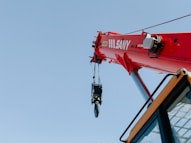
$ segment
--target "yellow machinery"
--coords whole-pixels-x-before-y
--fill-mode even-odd
[[[122,141],[123,136],[130,127],[135,120],[137,115],[119,139],[123,142],[130,143],[191,143],[191,73],[184,69],[180,69],[176,74],[170,74],[173,76],[164,88],[159,94],[153,102],[150,102],[150,106],[148,108],[131,130],[127,139]],[[149,98],[148,100],[145,105],[149,102]]]

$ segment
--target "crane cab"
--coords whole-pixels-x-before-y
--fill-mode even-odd
[[[129,143],[152,143],[150,142],[159,143],[191,143],[191,73],[186,71],[185,69],[180,69],[177,73],[177,75],[172,77],[164,88],[157,97],[148,108],[131,130],[128,137],[124,142]]]

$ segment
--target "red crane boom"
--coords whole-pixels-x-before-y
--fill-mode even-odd
[[[137,70],[143,67],[149,68],[157,70],[164,72],[175,72],[181,68],[185,68],[189,71],[191,71],[191,33],[161,33],[151,34],[144,32],[140,34],[121,34],[113,32],[98,32],[98,34],[95,42],[93,42],[94,51],[94,55],[91,61],[93,62],[100,63],[104,60],[109,59],[109,63],[114,63],[121,64],[130,74],[133,70]]]
[[[103,60],[109,59],[109,63],[114,63],[122,65],[126,69],[133,79],[146,101],[152,96],[140,76],[138,70],[143,67],[157,70],[163,72],[174,73],[181,68],[184,68],[191,72],[191,33],[161,33],[151,34],[144,32],[140,34],[121,34],[113,32],[98,32],[96,39],[93,43],[92,47],[94,47],[94,54],[91,61],[100,64]],[[97,113],[95,117],[98,117],[98,107],[95,113]],[[150,103],[155,100],[151,97]],[[97,96],[92,95],[93,100]],[[95,81],[92,87],[94,87]]]

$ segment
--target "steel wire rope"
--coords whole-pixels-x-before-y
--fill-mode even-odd
[[[93,83],[95,84],[96,71],[96,63],[94,63],[94,67],[93,76]]]
[[[125,34],[130,34],[142,31],[153,28],[159,26],[172,22],[185,18],[191,16],[191,13],[186,15],[170,20],[157,24],[147,27],[140,29],[130,32],[129,32]]]
[[[93,70],[95,70],[93,71],[94,73],[93,73],[93,83],[96,84],[96,81],[98,82],[99,85],[101,83],[101,79],[100,79],[100,73],[99,73],[99,64],[96,63],[94,63],[94,69]],[[97,80],[96,80],[96,76],[97,76]],[[97,67],[96,67],[96,64],[97,64]],[[97,69],[96,69],[97,68]]]
[[[99,63],[98,65],[98,84],[102,83],[101,82],[99,70]]]

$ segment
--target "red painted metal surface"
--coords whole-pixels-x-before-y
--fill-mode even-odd
[[[151,34],[152,38],[157,36],[162,37],[161,48],[157,53],[150,53],[149,49],[143,47],[143,42],[145,38],[147,33],[143,32],[142,34],[130,35],[121,34],[112,32],[103,33],[99,31],[96,40],[94,44],[94,55],[91,62],[96,62],[98,58],[100,62],[107,59],[112,63],[121,64],[130,74],[133,69],[138,69],[143,67],[158,70],[164,72],[176,72],[178,69],[183,68],[188,69],[186,70],[191,71],[191,33],[161,33]]]

